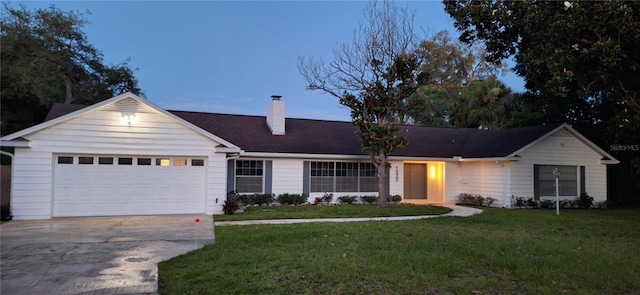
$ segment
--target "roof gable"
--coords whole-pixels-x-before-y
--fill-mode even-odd
[[[125,113],[129,112],[133,113],[154,112],[164,115],[176,121],[180,124],[202,135],[227,147],[240,151],[240,148],[225,140],[212,134],[189,122],[170,113],[163,109],[156,106],[150,102],[139,97],[132,93],[128,92],[121,95],[103,101],[90,106],[68,105],[56,105],[45,118],[45,122],[8,135],[1,138],[4,143],[11,141],[65,122],[93,111],[116,111]]]

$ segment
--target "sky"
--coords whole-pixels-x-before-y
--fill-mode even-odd
[[[339,104],[338,99],[318,90],[306,90],[306,84],[297,67],[299,57],[308,57],[330,61],[335,47],[350,40],[358,26],[365,22],[364,13],[369,1],[88,1],[9,1],[12,6],[23,4],[29,9],[45,8],[52,4],[64,11],[75,10],[86,14],[85,18],[90,22],[84,29],[89,42],[102,52],[106,64],[118,64],[128,59],[146,99],[164,109],[248,115],[264,115],[272,95],[281,95],[286,104],[286,117],[347,121],[351,120],[349,110]],[[415,13],[414,27],[421,35],[428,36],[442,30],[449,30],[453,37],[459,36],[453,25],[453,21],[444,11],[444,5],[439,1],[397,1],[396,6],[413,9]],[[501,78],[513,91],[524,91],[524,81],[512,72]]]

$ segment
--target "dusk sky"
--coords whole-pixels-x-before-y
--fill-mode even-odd
[[[350,121],[349,110],[339,105],[338,99],[322,92],[305,90],[306,83],[297,69],[298,58],[304,56],[331,61],[334,47],[351,39],[356,28],[365,21],[363,13],[369,1],[235,1],[231,2],[213,1],[182,2],[172,1],[61,1],[53,2],[11,1],[12,7],[23,3],[28,9],[45,8],[52,4],[64,11],[75,10],[82,12],[91,11],[84,17],[91,22],[85,29],[89,42],[103,52],[106,64],[117,64],[128,58],[146,98],[164,109],[252,115],[264,115],[271,95],[281,95],[286,104],[286,117],[305,118]],[[415,27],[425,37],[441,30],[449,30],[454,37],[459,36],[441,1],[400,1],[396,5],[416,10]],[[523,91],[523,80],[511,73],[500,79],[515,91]]]

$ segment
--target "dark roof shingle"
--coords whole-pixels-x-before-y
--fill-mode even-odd
[[[353,125],[349,122],[287,118],[285,123],[286,135],[272,135],[264,116],[253,116],[180,111],[168,111],[173,114],[199,127],[212,134],[230,142],[248,152],[283,153],[349,155],[365,155]],[[415,157],[448,158],[459,156],[466,158],[505,157],[527,145],[558,127],[560,124],[555,124],[500,130],[484,130],[469,128],[402,126],[401,131],[410,140],[408,145],[393,152],[392,156]],[[85,107],[84,105],[73,105],[55,104],[45,119],[50,120]]]

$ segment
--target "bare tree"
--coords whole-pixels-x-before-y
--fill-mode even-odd
[[[309,90],[320,90],[340,99],[341,104],[351,109],[352,120],[362,144],[363,150],[368,153],[377,171],[379,196],[378,207],[386,206],[388,196],[386,179],[389,155],[395,150],[406,145],[408,141],[398,128],[399,116],[403,107],[403,100],[415,92],[418,87],[426,82],[427,76],[420,71],[421,60],[415,52],[418,39],[413,28],[414,14],[406,9],[399,8],[389,1],[385,1],[380,9],[375,1],[366,8],[365,15],[367,22],[354,32],[353,39],[338,46],[333,52],[333,60],[329,63],[308,58],[300,58],[298,62],[299,71],[307,81]]]

